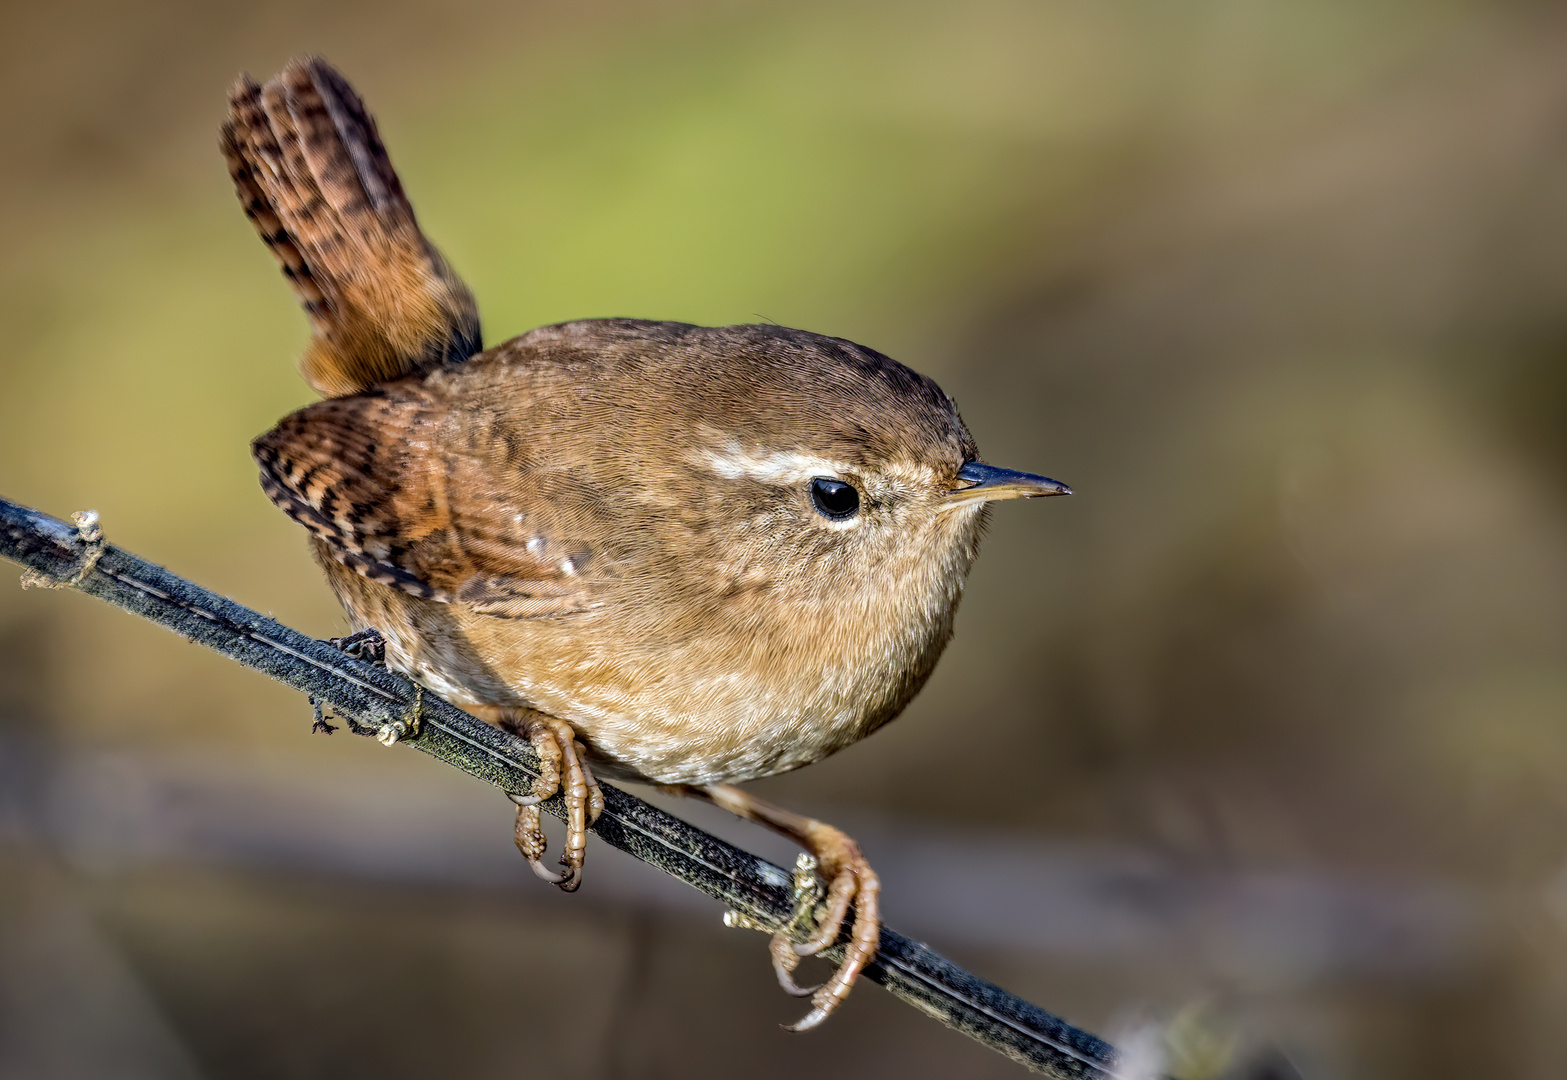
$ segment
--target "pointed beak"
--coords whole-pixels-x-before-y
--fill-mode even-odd
[[[1065,484],[1046,477],[992,466],[978,462],[968,462],[958,471],[957,478],[969,485],[952,491],[946,496],[945,507],[952,507],[978,501],[992,501],[1072,494],[1072,490]]]

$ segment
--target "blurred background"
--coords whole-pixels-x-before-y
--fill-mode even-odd
[[[770,320],[865,342],[935,377],[957,400],[989,460],[1066,479],[1076,498],[998,507],[945,660],[902,720],[824,764],[756,785],[767,796],[850,829],[882,874],[888,922],[1068,1020],[1136,1047],[1171,1044],[1197,1073],[1312,1078],[1560,1077],[1567,1072],[1567,93],[1567,15],[1558,4],[1461,0],[971,0],[967,4],[852,2],[206,3],[6,2],[0,20],[0,493],[57,514],[95,507],[112,541],[319,637],[346,629],[295,528],[259,492],[247,442],[311,396],[293,368],[307,324],[235,202],[214,140],[230,80],[318,51],[340,65],[370,103],[427,230],[477,291],[490,343],[554,320],[619,314],[718,324]],[[865,985],[819,1033],[782,1033],[800,1005],[776,992],[761,935],[721,927],[719,906],[594,843],[583,891],[567,898],[535,881],[511,848],[509,805],[495,792],[419,755],[311,732],[303,699],[93,599],[0,586],[0,1077],[1016,1076],[1016,1067]],[[792,852],[767,835],[685,805],[679,811],[781,861]]]

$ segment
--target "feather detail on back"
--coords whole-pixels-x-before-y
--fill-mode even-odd
[[[313,58],[295,61],[263,87],[242,77],[231,90],[229,115],[219,137],[241,204],[282,266],[311,319],[315,333],[300,364],[307,381],[324,396],[340,396],[471,356],[482,347],[477,307],[467,287],[423,235],[370,116],[347,82],[325,61]]]

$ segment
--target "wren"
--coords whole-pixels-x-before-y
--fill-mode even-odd
[[[378,631],[388,665],[462,708],[528,739],[543,758],[544,776],[517,804],[515,842],[537,873],[569,890],[581,881],[587,827],[603,805],[594,776],[653,783],[702,797],[791,837],[814,854],[827,890],[813,935],[798,945],[780,932],[770,948],[781,985],[813,1002],[796,1031],[815,1026],[839,1005],[878,946],[878,879],[854,842],[839,829],[766,803],[730,785],[812,764],[866,736],[899,714],[924,683],[952,633],[954,613],[992,501],[1071,493],[1061,482],[986,465],[950,398],[932,381],[879,353],[848,341],[768,324],[713,327],[632,319],[593,319],[543,327],[484,351],[476,305],[466,286],[422,233],[370,117],[349,84],[322,59],[298,59],[264,86],[239,79],[220,139],[240,200],[307,310],[313,329],[302,372],[324,400],[291,414],[253,444],[265,494],[309,532],[313,552],[356,631]],[[547,868],[537,802],[562,790],[569,814],[560,872]],[[794,967],[846,934],[845,958],[821,988],[797,988]]]

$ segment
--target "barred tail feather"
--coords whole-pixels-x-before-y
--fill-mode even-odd
[[[371,118],[347,81],[322,59],[298,59],[262,87],[243,76],[231,90],[229,115],[219,137],[242,207],[276,257],[312,321],[314,335],[300,365],[308,382],[325,397],[341,396],[471,355],[482,348],[477,308],[471,292],[422,233]]]

